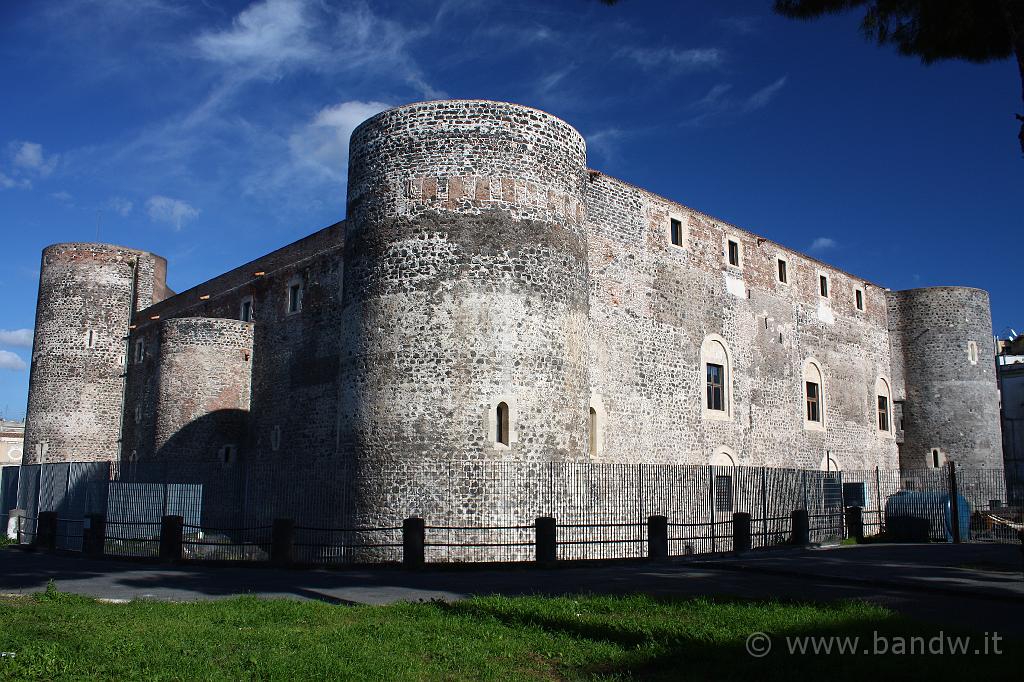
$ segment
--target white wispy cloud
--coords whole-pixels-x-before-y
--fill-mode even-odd
[[[106,205],[108,208],[122,217],[127,217],[132,211],[134,206],[132,201],[129,200],[122,197],[114,197],[109,199]]]
[[[184,225],[198,217],[201,211],[184,201],[160,195],[153,195],[146,202],[147,213],[154,222],[162,222],[170,224],[176,231],[180,231]]]
[[[0,345],[14,347],[23,347],[28,348],[32,346],[33,336],[33,330],[23,328],[12,330],[0,329]]]
[[[10,351],[4,350],[0,350],[0,369],[5,369],[17,371],[22,371],[27,369],[27,364],[20,356]]]
[[[633,47],[620,50],[619,55],[630,59],[645,68],[666,67],[674,71],[693,71],[714,69],[720,67],[724,60],[724,52],[718,48],[696,48],[681,50],[669,47],[653,48],[645,48]]]
[[[332,179],[343,182],[346,178],[350,135],[355,127],[368,118],[390,107],[387,103],[373,101],[346,101],[322,109],[306,124],[291,134],[288,141],[292,163],[299,168],[311,168]]]
[[[51,197],[58,201],[62,203],[70,203],[73,198],[71,194],[66,191],[62,190],[57,192],[51,193]]]
[[[588,155],[592,152],[597,154],[606,162],[613,162],[618,158],[619,152],[619,143],[625,135],[624,131],[616,127],[610,127],[592,133],[585,136],[588,151]]]
[[[58,163],[60,158],[58,154],[45,155],[41,144],[27,141],[16,141],[11,144],[12,154],[12,165],[23,172],[42,177],[50,175]]]
[[[0,171],[0,188],[5,189],[19,188],[20,189],[30,189],[32,186],[31,180],[24,178],[14,178]]]
[[[814,253],[819,253],[836,247],[838,244],[834,239],[827,237],[819,237],[814,239],[808,249],[809,252]]]
[[[714,121],[731,120],[764,108],[773,100],[787,83],[787,76],[784,76],[746,96],[738,95],[731,83],[720,83],[715,85],[702,97],[691,104],[690,108],[694,113],[681,124],[688,126],[700,126]]]

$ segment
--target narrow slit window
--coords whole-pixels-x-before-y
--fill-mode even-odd
[[[501,402],[497,405],[496,412],[496,442],[507,446],[510,444],[509,421],[509,408],[506,402]]]
[[[786,261],[782,259],[778,259],[778,276],[779,282],[784,284],[788,283],[788,266]]]
[[[671,243],[676,246],[683,246],[682,224],[680,220],[672,218],[670,221],[670,231]]]
[[[287,313],[296,313],[301,310],[302,302],[302,285],[299,283],[295,283],[288,286],[288,298]]]
[[[597,437],[598,421],[596,410],[591,406],[589,409],[589,452],[591,456],[596,456],[598,447]]]
[[[728,240],[727,249],[728,247],[728,259],[729,265],[738,267],[740,263],[739,243],[733,240]]]
[[[932,449],[932,466],[937,469],[940,468],[940,454],[938,449]]]
[[[94,348],[96,339],[95,331],[90,329],[87,336],[87,348]]]
[[[707,383],[706,387],[707,399],[707,408],[710,410],[725,411],[724,396],[724,366],[710,363],[707,366]]]
[[[888,398],[885,396],[879,395],[877,399],[878,425],[879,430],[888,432],[890,430]]]
[[[250,322],[253,321],[253,303],[252,298],[246,298],[241,302],[240,309],[240,321]]]
[[[807,420],[811,422],[820,422],[820,387],[817,383],[808,381],[806,384],[806,400]]]
[[[829,294],[829,283],[827,275],[819,275],[819,285],[820,295],[823,297],[828,298]]]
[[[858,289],[855,292],[855,298],[856,306],[857,310],[862,311],[864,310],[864,295],[862,290]]]
[[[145,343],[143,339],[136,340],[135,353],[135,361],[137,364],[143,362],[145,358]]]

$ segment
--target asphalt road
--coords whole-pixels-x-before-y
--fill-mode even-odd
[[[528,564],[505,567],[431,567],[413,572],[394,567],[363,567],[334,570],[283,569],[252,565],[151,564],[10,549],[0,550],[0,594],[41,592],[51,578],[61,590],[100,598],[120,600],[147,598],[182,601],[252,594],[264,597],[315,599],[341,604],[382,604],[402,600],[456,600],[479,594],[645,593],[662,597],[710,596],[821,602],[863,598],[941,627],[953,626],[1024,636],[1024,588],[1019,547],[1008,545],[878,545],[798,551],[757,552],[734,558],[677,559],[659,563],[568,564],[554,568],[540,568]]]

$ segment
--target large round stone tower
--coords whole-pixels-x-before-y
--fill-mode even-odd
[[[965,287],[932,287],[889,293],[890,327],[902,347],[905,399],[903,406],[904,443],[901,448],[901,467],[904,471],[941,466],[950,459],[966,469],[1003,470],[999,409],[994,360],[994,346],[989,298],[986,291]]]
[[[42,256],[26,420],[24,464],[60,461],[111,461],[118,460],[123,407],[126,341],[134,312],[166,296],[166,260],[153,254],[112,245],[89,243],[62,243],[45,248]]]
[[[413,479],[397,475],[402,467],[428,458],[453,460],[506,459],[541,461],[585,458],[589,396],[586,362],[588,302],[587,242],[584,224],[585,142],[577,130],[547,113],[514,104],[475,100],[418,103],[383,112],[360,125],[351,136],[344,274],[344,311],[339,448],[356,454],[361,473],[357,485],[371,508],[376,494],[402,494],[393,487]]]

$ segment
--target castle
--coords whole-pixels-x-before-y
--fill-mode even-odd
[[[989,300],[985,291],[957,286],[891,292],[791,249],[587,167],[584,138],[570,125],[542,111],[509,103],[473,100],[414,103],[373,116],[351,134],[347,219],[179,294],[167,290],[163,257],[105,243],[63,243],[43,250],[24,451],[25,464],[59,461],[265,462],[348,462],[370,507],[406,484],[381,472],[419,461],[535,463],[554,461],[744,465],[822,469],[937,468],[952,460],[967,468],[1003,470]]]

